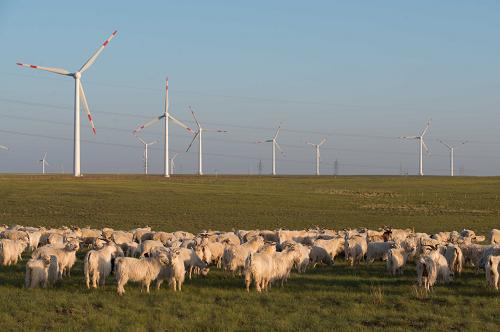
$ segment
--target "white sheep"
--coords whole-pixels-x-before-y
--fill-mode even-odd
[[[157,279],[157,289],[159,290],[163,281],[168,280],[170,286],[175,292],[177,289],[182,292],[182,286],[184,282],[185,278],[186,271],[184,261],[181,254],[181,249],[177,248],[169,251],[168,254],[169,263],[162,267],[161,271]]]
[[[462,251],[458,245],[452,244],[448,244],[445,251],[444,255],[448,263],[448,265],[450,269],[453,273],[456,272],[460,275],[462,271],[464,262],[464,259]]]
[[[76,253],[79,248],[77,241],[72,241],[65,244],[64,246],[60,245],[47,245],[39,248],[32,253],[32,258],[38,258],[44,255],[52,255],[57,257],[58,264],[59,270],[59,278],[62,278],[64,276],[70,276],[70,272],[76,261]]]
[[[122,296],[125,292],[124,287],[128,281],[139,282],[141,283],[141,292],[144,286],[146,287],[146,292],[149,293],[150,285],[152,281],[157,279],[162,267],[169,263],[168,256],[164,253],[159,253],[158,257],[147,257],[139,259],[130,257],[120,257],[115,260],[115,277],[117,281],[117,293]]]
[[[20,260],[22,254],[29,244],[27,239],[18,240],[2,239],[0,241],[0,260],[3,266],[8,266],[13,264],[17,264],[18,260]]]
[[[90,250],[86,255],[84,261],[84,272],[87,288],[90,288],[90,283],[91,279],[93,288],[97,288],[97,283],[101,286],[105,286],[105,279],[110,275],[113,270],[115,258],[122,257],[124,256],[121,247],[113,243],[106,246],[99,250]]]
[[[389,242],[368,242],[367,245],[366,260],[366,264],[372,263],[376,260],[382,260],[384,261],[388,259],[387,254],[388,256],[388,251],[393,248],[395,248],[395,242],[391,241],[387,241]]]
[[[487,260],[487,262],[485,266],[485,270],[486,278],[488,285],[498,290],[500,285],[499,270],[500,256],[496,256],[490,255]]]
[[[266,290],[273,275],[273,271],[274,267],[273,262],[273,254],[266,252],[262,252],[258,253],[250,253],[245,261],[245,265],[244,269],[246,290],[249,291],[252,280],[254,281],[256,290],[259,294],[262,290]]]
[[[392,248],[387,251],[387,261],[386,263],[387,271],[393,275],[396,275],[399,271],[399,274],[403,274],[403,270],[406,263],[410,254],[404,248],[398,247],[400,248]]]

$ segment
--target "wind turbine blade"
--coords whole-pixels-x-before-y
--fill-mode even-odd
[[[84,91],[83,86],[80,81],[80,91],[84,107],[85,110],[87,114],[88,119],[94,135],[96,135],[96,131],[93,120],[92,115],[90,111],[86,97]]]
[[[193,117],[199,129],[201,128],[201,126],[198,120],[197,119],[195,114],[191,107],[192,106],[188,106],[189,109],[192,114]]]
[[[276,140],[276,138],[277,138],[281,128],[281,124],[279,127],[278,125],[278,128],[274,137],[274,140]]]
[[[320,146],[326,142],[328,140],[325,138],[317,145]]]
[[[146,123],[139,126],[135,129],[134,129],[133,133],[135,134],[144,129],[158,122],[164,118],[165,116],[165,114],[163,114],[147,122]]]
[[[425,143],[425,142],[422,138],[422,144],[424,148],[426,151],[426,153],[429,153],[429,150]]]
[[[439,139],[438,140],[438,141],[448,148],[451,149],[453,148],[450,146],[450,145],[443,141]]]
[[[173,163],[175,159],[178,155],[178,153],[174,154],[174,155],[171,160],[172,164]]]
[[[425,128],[420,136],[423,137],[426,133],[430,125],[431,121],[430,119],[427,123],[426,127]]]
[[[19,63],[15,63],[19,66],[36,69],[47,71],[58,74],[67,76],[71,76],[71,73],[65,69],[59,68],[44,67],[35,65]]]
[[[283,156],[284,154],[284,152],[283,151],[277,142],[275,140],[275,144],[278,149],[281,153]]]
[[[47,152],[45,152],[43,158],[41,159],[45,161],[47,154]]]
[[[310,145],[315,147],[317,145],[309,142],[306,142],[306,144]]]
[[[111,35],[97,50],[86,62],[80,69],[79,72],[83,73],[84,72],[91,67],[94,62],[95,62],[97,58],[104,49],[112,39],[116,36],[117,32],[116,29]]]
[[[420,137],[416,136],[401,136],[398,138],[403,139],[417,139]]]
[[[213,132],[222,133],[226,133],[229,131],[217,129],[207,129],[203,128],[203,131]]]
[[[192,133],[193,131],[193,130],[180,121],[175,118],[169,114],[170,115],[168,115],[170,119],[178,125],[182,127]]]
[[[149,143],[146,144],[151,145],[158,143],[160,141],[156,140],[154,141],[153,141]]]
[[[145,145],[147,144],[142,138],[136,135],[135,136],[139,141]]]
[[[194,142],[199,133],[199,131],[197,131],[188,147],[186,150],[187,153]]]
[[[1,145],[0,144],[0,149],[9,150],[9,148],[7,146]]]

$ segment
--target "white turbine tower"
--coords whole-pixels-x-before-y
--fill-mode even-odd
[[[280,151],[282,155],[284,154],[281,148],[277,142],[277,138],[280,131],[281,126],[278,126],[276,133],[273,138],[268,140],[263,141],[259,141],[256,143],[272,143],[272,175],[276,175],[276,148]]]
[[[49,164],[46,160],[47,153],[46,151],[43,157],[43,158],[38,161],[42,166],[42,174],[45,174],[45,167],[46,165],[49,166]]]
[[[171,116],[169,112],[168,84],[168,77],[166,80],[166,91],[164,105],[164,113],[161,115],[138,127],[133,131],[134,135],[140,131],[164,119],[164,177],[170,177],[169,156],[169,120],[171,120],[178,125],[182,127],[192,133],[192,129],[188,127],[183,123]]]
[[[141,137],[137,136],[136,136],[139,141],[144,145],[144,152],[143,156],[144,164],[144,174],[147,175],[148,173],[148,147],[153,144],[158,143],[158,140],[152,141],[153,142],[148,142],[144,141]]]
[[[73,77],[75,81],[74,114],[74,142],[73,175],[78,177],[81,176],[80,167],[80,98],[82,99],[83,105],[94,134],[96,133],[92,118],[81,81],[82,74],[91,67],[103,50],[116,35],[118,31],[114,31],[112,34],[97,50],[84,64],[78,71],[72,73],[64,69],[59,68],[43,67],[29,64],[17,63],[17,65],[30,68],[48,71],[57,74]]]
[[[225,133],[228,131],[217,129],[209,129],[203,128],[197,119],[194,112],[191,108],[192,107],[188,106],[190,111],[191,111],[193,117],[198,128],[192,140],[187,149],[186,151],[187,153],[198,136],[199,142],[198,175],[203,175],[202,153],[202,133],[205,132],[212,132]]]
[[[320,146],[325,143],[327,139],[325,137],[319,144],[315,144],[308,142],[305,143],[314,147],[316,152],[316,175],[320,175]]]
[[[429,151],[424,141],[424,137],[430,125],[430,120],[429,120],[425,128],[419,136],[402,136],[399,138],[404,139],[415,139],[419,140],[420,147],[419,154],[419,175],[422,176],[424,175],[423,170],[423,150],[424,148],[428,154],[428,150]]]
[[[445,146],[450,150],[450,176],[454,176],[454,149],[458,146],[452,146],[448,144],[442,140],[437,140]],[[467,143],[467,141],[464,141],[460,143],[459,146],[463,145]]]
[[[176,156],[177,158],[178,154],[177,152],[170,160],[170,174],[174,174],[175,166],[175,161],[174,163]]]

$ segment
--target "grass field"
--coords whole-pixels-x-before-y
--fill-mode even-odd
[[[376,228],[386,225],[412,227],[417,231],[431,232],[472,228],[482,235],[493,227],[500,228],[500,178],[396,177],[248,177],[241,176],[203,177],[178,176],[167,180],[160,177],[124,176],[86,176],[80,179],[58,176],[0,176],[0,223],[39,226],[75,225],[124,229],[147,225],[159,230],[184,230],[195,232],[205,229],[229,230],[257,228],[261,229],[323,227],[338,229],[361,226]],[[340,259],[335,267],[318,267],[301,275],[293,274],[284,288],[274,288],[266,294],[246,293],[242,280],[213,270],[207,278],[196,278],[187,281],[181,294],[163,289],[149,295],[141,294],[137,285],[129,284],[124,298],[116,296],[114,281],[103,289],[88,291],[84,288],[81,259],[75,266],[72,277],[47,290],[23,290],[24,262],[13,267],[0,267],[0,318],[3,330],[85,330],[187,330],[373,330],[500,330],[500,294],[485,287],[484,275],[475,275],[470,268],[451,285],[437,287],[431,295],[426,296],[415,290],[415,270],[411,264],[402,277],[387,277],[381,263],[368,267],[350,268]]]

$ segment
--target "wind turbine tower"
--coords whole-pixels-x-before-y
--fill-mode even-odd
[[[442,140],[437,140],[445,146],[450,150],[450,176],[454,176],[454,150],[456,147],[457,146],[452,146]],[[464,141],[460,143],[459,146],[463,145],[467,143],[467,141]]]
[[[426,145],[424,141],[424,137],[430,125],[430,120],[429,120],[425,128],[421,133],[419,136],[402,136],[399,138],[404,139],[415,139],[419,140],[419,144],[420,148],[419,153],[419,175],[422,176],[424,175],[423,170],[423,150],[425,149],[428,154],[429,150]]]

